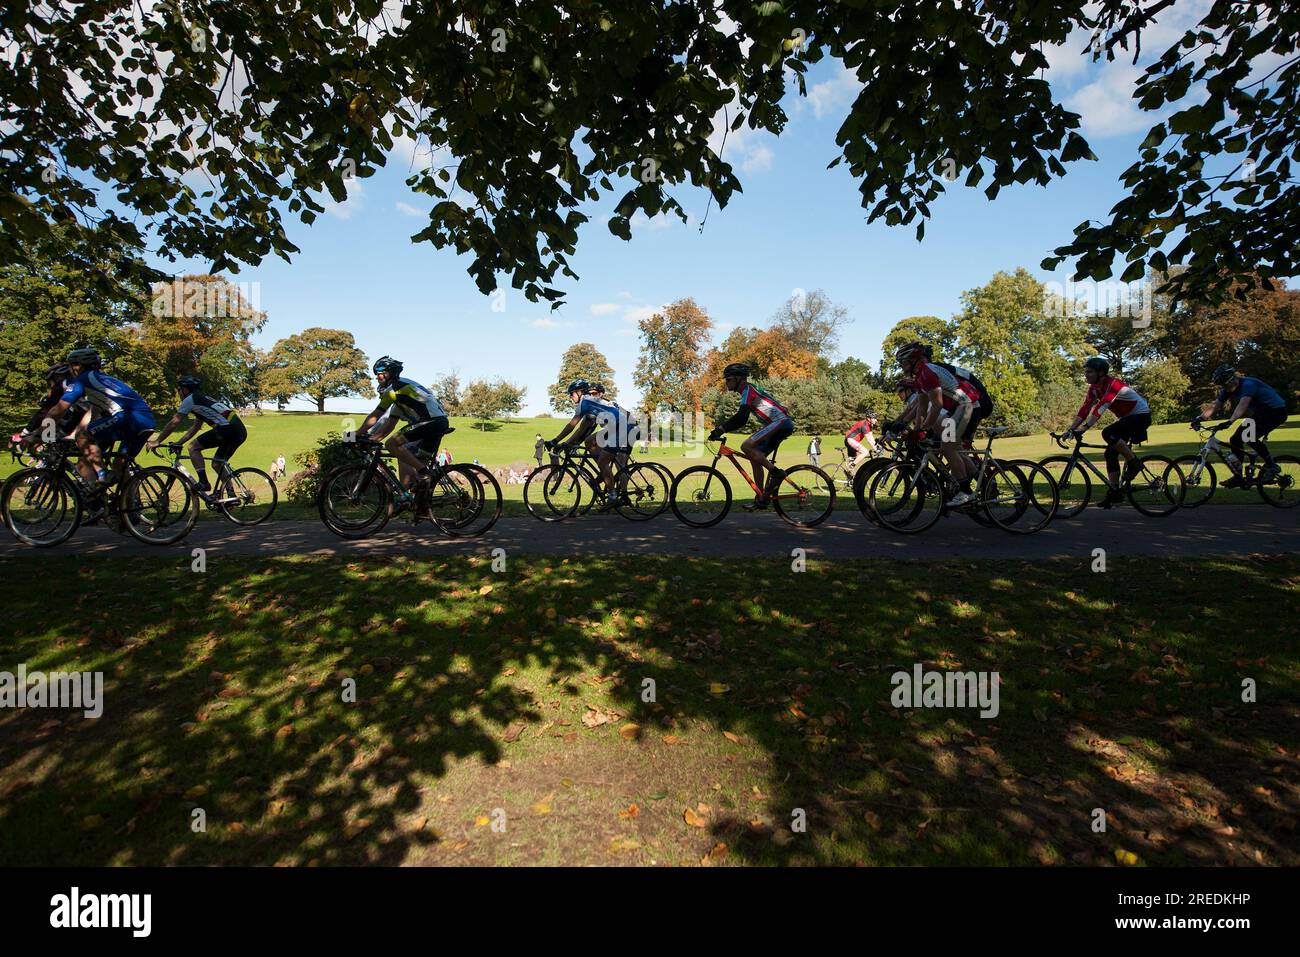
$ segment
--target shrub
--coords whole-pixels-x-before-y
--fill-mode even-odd
[[[298,458],[304,468],[291,477],[284,491],[287,500],[296,504],[315,505],[322,476],[335,467],[356,460],[351,443],[345,442],[341,434],[335,430],[318,440],[315,447],[301,454]]]

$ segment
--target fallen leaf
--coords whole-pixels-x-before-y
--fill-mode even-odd
[[[699,828],[703,828],[707,826],[707,820],[703,817],[696,813],[696,811],[690,808],[686,808],[683,813],[684,821],[690,826]]]

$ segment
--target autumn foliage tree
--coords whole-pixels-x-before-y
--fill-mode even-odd
[[[641,353],[634,375],[634,381],[642,396],[642,408],[651,415],[662,409],[677,413],[697,412],[700,408],[699,378],[704,366],[704,350],[713,324],[705,312],[690,298],[678,300],[640,321]]]
[[[573,407],[567,388],[571,382],[582,379],[605,386],[607,399],[617,399],[617,388],[613,381],[614,371],[606,358],[592,343],[582,342],[569,347],[562,357],[557,378],[548,390],[548,397],[552,410],[558,413],[571,412]]]
[[[276,342],[270,353],[262,387],[268,395],[305,396],[316,404],[317,412],[323,412],[326,399],[350,396],[373,396],[367,357],[356,345],[352,333],[342,330],[314,327]]]

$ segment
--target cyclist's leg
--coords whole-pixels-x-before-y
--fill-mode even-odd
[[[211,488],[206,470],[206,465],[204,457],[204,450],[218,448],[221,444],[221,439],[218,428],[211,428],[196,436],[187,447],[190,459],[195,468],[199,490],[207,491]],[[220,470],[214,454],[214,469],[217,473],[218,481],[220,478]]]
[[[119,412],[91,422],[88,428],[88,442],[85,452],[92,472],[88,477],[86,471],[81,472],[91,483],[97,479],[105,483],[109,477],[105,466],[106,454],[118,440],[127,435],[125,413]]]
[[[1265,409],[1258,412],[1255,417],[1255,440],[1249,443],[1253,451],[1257,453],[1271,473],[1277,469],[1270,451],[1265,440],[1272,431],[1286,420],[1286,409]],[[1243,425],[1243,429],[1238,429],[1239,433],[1245,429]]]
[[[241,422],[235,422],[213,432],[221,432],[219,443],[213,456],[213,465],[217,480],[217,488],[225,487],[230,492],[235,491],[230,487],[229,472],[229,462],[235,452],[247,440],[247,431]]]
[[[852,467],[856,469],[860,463],[861,459],[867,457],[868,454],[861,441],[855,438],[846,438],[845,443],[850,452],[850,462]]]
[[[790,420],[784,419],[766,425],[752,434],[742,442],[739,453],[752,464],[754,475],[754,481],[760,490],[759,499],[764,498],[766,489],[766,469],[777,471],[768,456],[773,453],[786,436],[792,433],[792,427],[787,426]]]
[[[406,442],[418,441],[420,450],[429,456],[431,461],[436,462],[442,439],[449,429],[449,420],[445,417],[438,417],[433,419],[406,427],[397,438],[401,439],[401,454],[399,460],[415,470],[422,469],[424,465],[417,456],[406,447]],[[404,476],[403,481],[407,481]]]

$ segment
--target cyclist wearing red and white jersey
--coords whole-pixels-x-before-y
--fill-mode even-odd
[[[901,347],[895,356],[907,375],[914,379],[919,398],[913,425],[918,431],[930,431],[938,426],[940,449],[949,466],[955,487],[949,490],[948,507],[961,507],[977,500],[971,487],[975,472],[974,466],[961,455],[960,443],[979,395],[973,387],[944,368],[925,361],[925,346],[916,341]]]
[[[993,400],[986,388],[972,370],[954,364],[933,362],[933,347],[925,344],[924,348],[927,364],[945,369],[970,388],[965,390],[969,395],[973,389],[973,405],[970,417],[962,436],[963,446],[969,449],[975,431],[979,424],[991,415],[993,408]]]
[[[709,438],[717,442],[725,433],[733,431],[746,423],[752,413],[759,421],[759,428],[743,441],[739,453],[753,465],[755,483],[762,491],[746,509],[765,508],[767,501],[784,477],[784,471],[776,467],[769,458],[786,438],[793,434],[794,422],[788,410],[769,394],[748,382],[749,367],[740,363],[731,363],[723,371],[725,387],[729,391],[740,393],[740,406],[738,412],[725,422],[716,425]],[[770,474],[764,483],[764,469],[768,469]]]
[[[1101,357],[1092,357],[1085,362],[1084,376],[1089,386],[1083,404],[1065,434],[1069,436],[1081,434],[1094,425],[1105,412],[1110,411],[1117,419],[1102,430],[1102,437],[1106,443],[1105,456],[1110,486],[1105,497],[1097,506],[1108,508],[1122,500],[1119,458],[1125,459],[1123,481],[1128,481],[1140,466],[1128,443],[1146,441],[1152,418],[1148,402],[1131,386],[1109,374],[1109,362]]]
[[[868,411],[867,415],[853,424],[844,434],[845,438],[845,445],[850,454],[849,465],[856,468],[862,458],[876,453],[876,442],[873,432],[876,421],[874,412]]]

